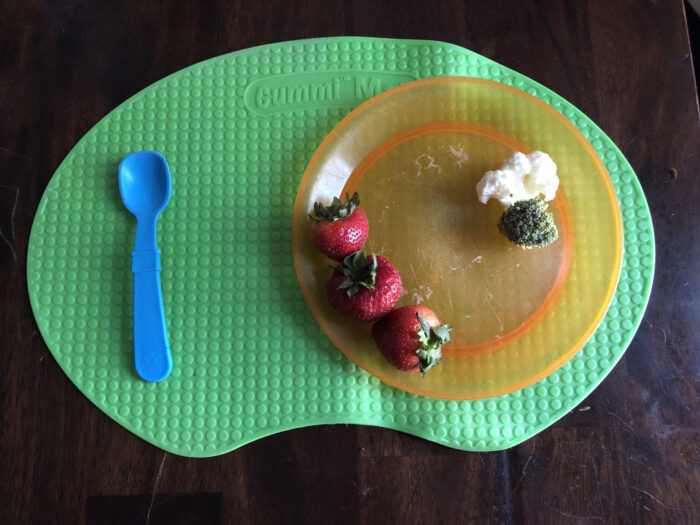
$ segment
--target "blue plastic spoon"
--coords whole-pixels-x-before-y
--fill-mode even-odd
[[[171,193],[171,181],[169,169],[165,158],[159,153],[152,151],[141,151],[130,154],[121,161],[119,168],[119,187],[122,200],[127,209],[137,217],[134,251],[132,255],[133,289],[133,324],[135,367],[139,376],[148,382],[157,382],[166,378],[172,370],[172,359],[166,326],[160,280],[160,253],[156,244],[156,221],[158,216],[168,203]]]

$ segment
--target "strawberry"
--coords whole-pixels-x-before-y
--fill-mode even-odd
[[[453,328],[449,325],[441,325],[439,320],[433,311],[426,307],[420,306],[404,306],[393,311],[374,324],[371,331],[373,337],[380,351],[392,366],[404,371],[414,370],[418,368],[423,376],[427,370],[437,365],[441,358],[441,345],[450,340],[449,331]]]
[[[402,290],[401,279],[399,273],[388,260],[383,257],[374,255],[368,257],[361,250],[347,256],[340,265],[334,268],[334,272],[327,286],[327,294],[329,301],[334,308],[346,315],[362,321],[373,321],[390,312],[398,300]]]
[[[351,198],[346,193],[346,203],[334,196],[333,202],[328,207],[319,202],[314,203],[314,215],[308,214],[313,221],[311,233],[313,243],[320,252],[335,260],[340,261],[363,246],[369,231],[369,224],[366,214],[361,210],[356,208],[360,202],[359,195],[355,192]]]

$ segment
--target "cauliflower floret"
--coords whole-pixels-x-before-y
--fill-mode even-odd
[[[534,197],[540,194],[544,195],[544,201],[550,201],[554,198],[559,185],[559,180],[557,174],[557,167],[549,155],[540,151],[531,152],[527,157],[531,164],[531,169],[528,175],[523,180],[526,191],[531,195],[528,198]]]
[[[543,195],[545,201],[552,200],[558,188],[559,180],[556,174],[557,166],[548,155],[540,151],[536,151],[526,155],[518,151],[505,161],[501,169],[487,172],[478,183],[476,189],[480,202],[486,204],[490,198],[494,198],[507,207],[519,201],[531,199]]]
[[[501,168],[501,170],[513,172],[517,177],[522,177],[531,172],[531,162],[528,156],[520,152],[515,152],[510,158],[506,160]]]
[[[515,175],[513,171],[507,170],[497,170],[493,171],[488,171],[479,182],[476,189],[479,200],[484,204],[488,203],[489,198],[494,198],[500,201],[504,205],[508,206],[519,200],[522,200],[521,195],[525,193],[522,180]]]

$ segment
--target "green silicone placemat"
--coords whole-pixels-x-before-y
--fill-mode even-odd
[[[27,276],[32,307],[41,333],[60,366],[82,392],[115,421],[156,446],[184,456],[209,456],[227,452],[255,439],[290,428],[327,423],[356,423],[394,428],[456,448],[479,451],[505,449],[527,439],[560,418],[595,388],[620,358],[640,323],[651,287],[654,259],[653,232],[647,203],[633,170],[609,138],[576,108],[537,83],[471,51],[440,42],[339,37],[290,42],[243,50],[200,63],[157,82],[120,105],[85,135],[58,168],[39,204],[30,239]],[[291,250],[291,215],[298,185],[309,159],[326,134],[354,107],[378,92],[413,79],[448,75],[482,77],[512,85],[543,99],[570,119],[590,141],[605,163],[618,193],[624,224],[625,254],[616,297],[596,334],[570,362],[538,384],[508,395],[479,401],[445,401],[412,395],[385,385],[353,364],[325,337],[305,303],[294,272]],[[167,157],[173,177],[173,198],[159,219],[158,241],[162,254],[162,287],[174,362],[173,374],[160,384],[145,383],[136,376],[132,363],[130,254],[136,222],[121,204],[117,186],[117,164],[126,154],[140,149],[156,149]]]

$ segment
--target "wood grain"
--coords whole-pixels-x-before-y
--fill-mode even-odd
[[[108,508],[124,523],[222,522],[227,523],[696,523],[698,514],[699,458],[700,320],[699,157],[700,141],[697,100],[682,1],[533,1],[527,2],[389,1],[147,2],[32,1],[0,0],[0,329],[0,523],[96,523]],[[122,101],[160,78],[203,59],[265,43],[334,34],[436,39],[465,46],[541,82],[582,109],[616,142],[636,170],[651,206],[657,242],[657,267],[652,298],[640,330],[621,362],[584,404],[544,432],[510,451],[485,454],[462,453],[384,428],[339,425],[301,429],[267,437],[221,457],[199,460],[177,457],[152,447],[110,420],[80,394],[55,363],[37,331],[26,291],[26,250],[33,216],[44,188],[60,162],[85,132]]]

